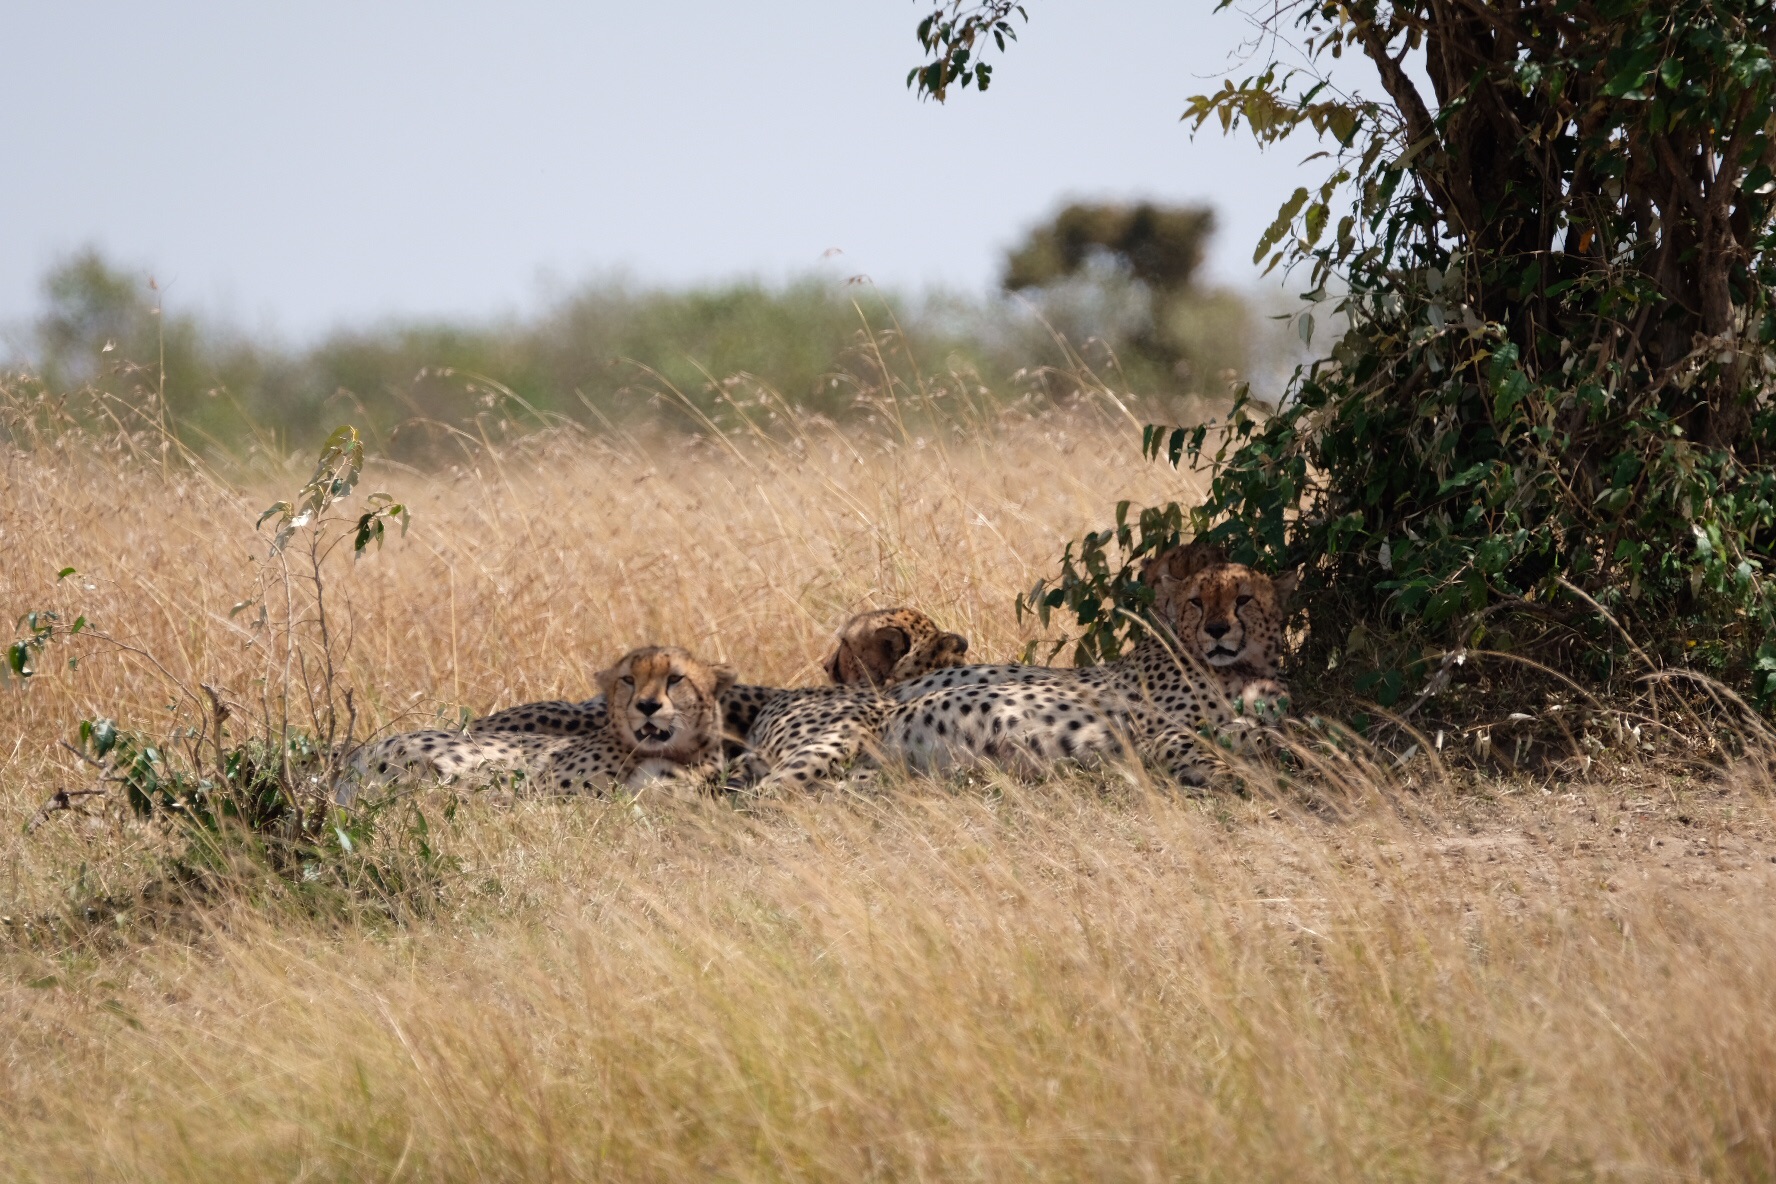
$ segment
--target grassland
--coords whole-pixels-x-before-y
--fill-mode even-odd
[[[0,685],[0,1177],[21,1180],[1127,1179],[1132,1180],[1770,1179],[1776,1176],[1776,826],[1766,761],[1680,778],[1627,761],[1574,780],[1456,776],[1429,759],[1359,768],[1305,791],[1183,797],[1111,776],[904,785],[743,810],[718,803],[420,799],[428,829],[380,835],[394,878],[322,898],[235,853],[186,892],[168,879],[180,842],[102,798],[25,827],[53,791],[92,786],[94,771],[61,744],[97,713],[163,737],[202,721],[204,683],[218,689],[241,727],[351,687],[360,732],[552,696],[590,695],[597,666],[643,640],[680,643],[762,680],[811,681],[833,625],[861,608],[910,602],[971,637],[980,659],[1008,658],[1036,636],[1011,603],[1120,497],[1143,503],[1184,495],[1196,478],[1134,463],[1136,431],[1114,404],[1095,396],[1036,414],[985,402],[905,417],[885,398],[874,421],[841,427],[784,413],[768,431],[646,437],[559,427],[499,446],[463,439],[455,464],[427,473],[372,459],[360,492],[385,487],[412,509],[412,529],[354,562],[343,549],[324,562],[337,682],[290,662],[278,623],[313,632],[312,588],[271,559],[254,519],[307,476],[306,458],[192,461],[142,421],[81,431],[37,405],[0,461],[0,606],[91,622],[44,648],[34,677]]]

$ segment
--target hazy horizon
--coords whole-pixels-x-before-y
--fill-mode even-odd
[[[323,0],[295,13],[217,9],[188,1],[141,8],[108,2],[13,10],[4,17],[13,94],[0,128],[16,181],[0,198],[0,326],[17,327],[41,310],[40,278],[55,261],[90,245],[118,265],[155,275],[172,306],[290,340],[386,320],[520,316],[589,279],[619,277],[647,287],[865,274],[885,289],[985,293],[994,283],[1002,250],[1033,222],[1072,196],[1210,204],[1219,221],[1206,278],[1240,288],[1256,282],[1252,245],[1301,174],[1307,142],[1262,155],[1247,136],[1191,135],[1179,119],[1186,97],[1241,69],[1229,56],[1250,30],[1238,12],[1214,14],[1209,0],[1070,0],[1034,6],[1022,43],[1003,60],[991,91],[920,104],[903,83],[919,54],[912,29],[929,4],[876,0],[835,12],[802,0],[739,7],[687,2],[638,8],[531,3],[356,6]]]

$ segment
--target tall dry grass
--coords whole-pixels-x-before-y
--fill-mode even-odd
[[[264,584],[257,512],[306,476],[306,466],[190,466],[149,433],[19,436],[0,473],[0,607],[87,615],[100,638],[52,643],[30,684],[0,687],[0,912],[0,1176],[10,1179],[1549,1179],[1767,1179],[1776,1176],[1776,956],[1769,778],[1749,764],[1720,785],[1639,780],[1461,789],[1421,767],[1411,793],[1386,769],[1327,809],[1286,797],[1183,799],[1077,775],[1026,788],[987,778],[739,811],[722,804],[428,801],[430,875],[401,910],[312,909],[250,865],[152,925],[132,903],[166,876],[168,840],[117,812],[59,813],[27,836],[21,829],[51,791],[91,784],[91,772],[61,746],[78,718],[100,712],[161,735],[196,721],[186,690],[208,682],[250,714],[268,657],[235,603]],[[980,658],[1008,657],[1033,637],[1010,604],[1116,501],[1179,497],[1181,477],[1134,463],[1130,425],[1103,401],[1040,417],[990,406],[845,431],[785,416],[768,436],[638,439],[557,431],[505,449],[469,445],[449,473],[371,467],[413,509],[412,531],[356,563],[339,553],[327,566],[344,678],[370,727],[591,690],[591,672],[631,644],[669,640],[736,663],[749,679],[812,682],[832,626],[858,608],[912,602],[972,638]]]

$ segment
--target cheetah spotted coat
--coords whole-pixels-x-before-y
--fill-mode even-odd
[[[681,649],[647,646],[630,653],[598,679],[606,689],[593,713],[573,704],[532,704],[523,719],[531,728],[475,729],[465,733],[429,729],[392,737],[362,749],[353,762],[353,775],[335,794],[344,805],[368,787],[400,780],[482,778],[562,794],[600,793],[613,788],[636,789],[662,779],[691,784],[716,778],[721,754],[720,702],[734,679],[730,669],[702,663]]]
[[[831,776],[870,747],[893,704],[879,689],[961,663],[969,645],[965,637],[940,630],[929,616],[912,608],[894,608],[860,613],[845,623],[823,665],[834,686],[793,688],[735,685],[721,695],[727,756],[738,763],[734,784],[762,794],[805,787]],[[580,702],[557,700],[522,705],[487,716],[469,725],[472,735],[498,735],[508,743],[592,734],[607,725],[603,696]]]
[[[1028,773],[1064,759],[1087,761],[1143,759],[1186,784],[1204,785],[1212,768],[1212,737],[1278,716],[1287,706],[1287,691],[1276,678],[1283,623],[1280,599],[1293,582],[1275,581],[1245,566],[1224,563],[1202,548],[1182,548],[1150,562],[1142,575],[1155,589],[1155,624],[1124,659],[1094,667],[1063,669],[1011,665],[958,667],[899,684],[888,691],[897,704],[882,724],[883,753],[921,771],[941,772],[985,760]]]

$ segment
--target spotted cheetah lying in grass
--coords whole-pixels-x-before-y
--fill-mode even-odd
[[[1279,717],[1288,707],[1287,691],[1275,677],[1283,638],[1283,600],[1293,590],[1293,577],[1274,580],[1246,566],[1226,563],[1215,550],[1192,543],[1147,561],[1141,578],[1155,589],[1151,627],[1125,658],[1096,667],[1061,669],[1012,665],[958,667],[900,683],[887,692],[900,703],[883,724],[883,753],[921,771],[942,772],[986,760],[1029,772],[1061,759],[1090,760],[1143,758],[1186,784],[1203,785],[1212,766],[1204,736]]]
[[[930,671],[960,664],[969,647],[966,637],[940,630],[927,614],[906,607],[861,612],[847,621],[822,665],[833,684],[860,687],[884,687],[919,676]],[[604,727],[607,719],[604,695],[583,701],[553,700],[535,702],[504,709],[469,723],[468,731],[564,736],[584,734]],[[762,707],[781,701],[787,693],[819,688],[778,688],[738,683],[722,693],[724,729],[731,740],[745,741]]]
[[[844,625],[822,666],[835,686],[778,688],[742,684],[729,687],[721,696],[728,755],[739,764],[734,784],[767,793],[783,788],[804,787],[826,778],[859,755],[894,705],[880,689],[962,662],[969,646],[965,637],[939,629],[927,614],[906,607],[858,613]],[[526,704],[498,712],[471,723],[469,733],[523,748],[549,739],[593,734],[608,723],[603,695],[581,702],[558,700]]]
[[[637,789],[658,779],[713,783],[722,757],[721,696],[734,685],[735,673],[726,666],[708,664],[675,647],[646,647],[632,651],[596,677],[602,691],[596,725],[586,716],[565,720],[562,730],[420,731],[392,737],[364,748],[353,761],[353,775],[341,784],[335,798],[346,805],[368,786],[404,779],[451,779],[502,774],[521,778],[524,783],[552,793],[599,793],[612,788]]]
[[[746,722],[745,748],[736,787],[744,785],[761,796],[810,786],[826,780],[873,747],[879,729],[894,705],[884,689],[961,663],[969,646],[965,637],[940,630],[930,618],[918,610],[897,608],[862,613],[847,622],[824,666],[835,686],[775,689],[768,694]]]

